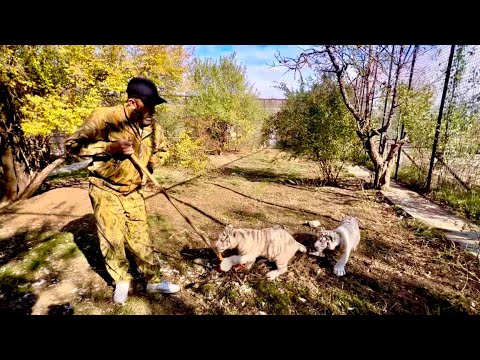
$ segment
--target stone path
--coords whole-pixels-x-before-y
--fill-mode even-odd
[[[417,193],[407,189],[392,180],[390,189],[382,192],[389,202],[399,207],[409,215],[431,227],[436,229],[443,233],[445,237],[470,252],[480,260],[480,230],[478,226],[465,219],[459,217],[426,199]],[[372,176],[370,172],[357,166],[351,166],[346,168],[350,173],[362,179],[369,180]]]

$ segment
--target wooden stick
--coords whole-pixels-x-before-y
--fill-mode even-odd
[[[138,169],[153,182],[153,183],[167,199],[194,230],[206,243],[214,252],[220,260],[224,260],[222,256],[215,248],[210,245],[210,242],[206,235],[201,232],[193,223],[188,216],[183,213],[176,205],[171,199],[164,187],[160,185],[153,175],[149,172],[147,168],[141,164],[139,160],[135,154],[130,155],[130,159],[134,165]]]

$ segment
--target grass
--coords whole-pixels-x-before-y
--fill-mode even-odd
[[[84,168],[84,169],[75,170],[71,172],[67,173],[62,172],[51,176],[48,179],[49,182],[54,183],[70,179],[87,178],[89,173],[88,169]]]
[[[368,154],[367,154],[362,151],[359,151],[356,156],[352,161],[355,165],[357,165],[361,167],[364,167],[372,171],[374,171],[374,167],[372,162]]]
[[[224,213],[225,218],[226,217],[232,217],[237,219],[241,221],[249,220],[255,224],[261,224],[261,223],[266,221],[267,219],[264,213],[263,213],[259,211],[249,211],[242,208],[236,208]]]
[[[31,277],[28,275],[19,275],[9,269],[3,268],[0,271],[0,314],[4,313],[19,314],[26,315],[31,314],[31,309],[37,298],[33,292],[31,284]]]
[[[252,286],[256,293],[255,301],[258,308],[270,314],[281,315],[286,315],[290,314],[290,308],[292,304],[292,299],[293,295],[292,292],[275,282],[269,281],[262,278]]]
[[[147,219],[148,225],[150,229],[154,229],[156,234],[163,238],[167,238],[174,234],[175,230],[174,229],[167,218],[161,215],[151,215],[147,217]]]
[[[71,245],[70,244],[60,256],[63,259],[68,259],[73,258],[77,255],[78,249],[78,247],[74,244]]]
[[[261,152],[254,157],[242,160],[227,167],[229,170],[239,176],[248,179],[252,177],[265,182],[282,182],[287,179],[306,178],[312,177],[316,178],[318,174],[317,170],[318,168],[315,163],[301,159],[291,159],[286,154],[276,157],[272,157],[271,153],[267,152]]]
[[[5,274],[15,273],[18,276],[23,276],[30,281],[35,281],[40,276],[39,271],[44,268],[47,272],[52,271],[52,264],[59,261],[76,258],[78,255],[78,248],[73,242],[72,234],[68,232],[62,232],[47,237],[40,243],[31,247],[30,249],[18,255],[15,261],[5,264],[0,270]],[[38,236],[44,238],[46,236]]]
[[[399,168],[398,175],[398,179],[403,182],[415,188],[422,189],[425,185],[427,176],[427,172],[415,166],[410,166],[406,167]],[[394,174],[394,172],[391,173]]]
[[[122,306],[116,306],[112,314],[115,315],[151,315],[151,308],[148,299],[135,296],[130,296],[128,301]]]
[[[0,292],[5,293],[15,291],[23,294],[32,291],[31,287],[28,283],[32,280],[28,277],[24,276],[20,276],[14,273],[11,269],[3,268],[0,272]],[[24,284],[28,284],[28,285],[23,286]]]
[[[26,265],[26,271],[35,271],[44,266],[48,263],[50,256],[57,257],[62,257],[66,254],[62,251],[66,242],[72,241],[72,237],[70,233],[61,233],[54,236],[50,239],[34,247],[29,253],[29,259]],[[73,244],[69,244],[67,249],[67,253],[74,251],[76,251],[76,246]]]
[[[446,204],[461,215],[466,217],[478,224],[480,224],[480,188],[474,186],[471,191],[468,191],[459,185],[451,182],[443,181],[437,185],[429,195],[434,200]],[[424,189],[427,176],[426,172],[414,166],[411,166],[400,169],[398,175],[399,179],[416,190]]]
[[[468,191],[462,188],[450,186],[446,184],[442,184],[439,188],[434,190],[433,197],[446,202],[463,215],[473,220],[478,224],[480,224],[480,189],[475,188],[470,191]]]
[[[405,223],[408,229],[413,230],[415,235],[420,238],[432,240],[438,240],[436,239],[442,240],[444,239],[443,235],[435,229],[413,218],[408,218],[410,219],[406,219]]]
[[[155,249],[160,253],[157,253],[158,257],[164,262],[168,264],[181,275],[183,275],[194,265],[190,262],[179,261],[180,257],[178,255],[168,256],[177,252],[184,244],[189,242],[190,236],[188,232],[177,232],[177,231],[167,217],[157,215],[155,216],[148,216],[147,220],[149,225],[150,232],[154,243]]]
[[[375,313],[378,311],[370,303],[363,300],[357,295],[345,290],[341,289],[333,289],[329,292],[328,301],[323,298],[323,304],[334,314],[338,315],[343,314],[362,315],[371,313]]]
[[[161,167],[155,170],[154,175],[157,180],[160,184],[166,188],[170,186],[186,180],[187,179],[192,178],[196,176],[188,172],[187,170],[169,167]]]
[[[258,228],[275,224],[285,225],[301,242],[312,239],[316,230],[303,225],[304,221],[318,219],[326,228],[333,228],[344,214],[351,214],[358,217],[362,227],[362,240],[346,266],[347,275],[339,278],[332,273],[339,252],[330,252],[322,259],[298,253],[290,262],[287,272],[274,281],[266,280],[265,275],[275,265],[257,261],[250,271],[241,270],[222,273],[212,269],[215,258],[206,245],[162,196],[147,201],[148,221],[152,238],[162,263],[162,271],[168,280],[182,285],[182,292],[171,296],[133,292],[125,306],[115,306],[112,302],[112,288],[106,284],[84,252],[95,239],[95,223],[76,220],[83,246],[77,245],[80,239],[67,232],[56,233],[49,227],[41,234],[25,235],[25,245],[14,252],[9,250],[13,242],[0,243],[11,255],[0,270],[0,311],[29,313],[37,300],[56,302],[60,313],[64,304],[71,304],[75,314],[129,315],[134,314],[232,314],[251,315],[262,314],[295,315],[434,314],[478,314],[480,307],[479,263],[470,255],[444,241],[439,233],[409,217],[404,217],[400,208],[386,204],[375,196],[376,192],[361,191],[359,187],[342,188],[299,185],[293,188],[281,182],[288,177],[308,179],[315,177],[316,165],[305,161],[292,161],[280,155],[272,163],[275,153],[271,151],[246,158],[227,166],[228,171],[212,173],[212,181],[259,199],[315,212],[319,215],[269,205],[210,184],[202,178],[174,188],[171,193],[189,202],[215,218],[238,225]],[[194,223],[213,240],[223,227],[194,209],[180,204]],[[189,174],[178,171],[174,176],[179,182],[187,179]],[[165,176],[166,182],[170,168],[165,168],[157,176]],[[182,252],[185,248],[191,251],[189,257]],[[66,289],[59,295],[57,288]],[[38,302],[34,312],[40,312]],[[232,177],[231,171],[240,175]]]
[[[396,216],[409,217],[409,216],[400,206],[396,205],[392,205],[391,209],[398,215]]]

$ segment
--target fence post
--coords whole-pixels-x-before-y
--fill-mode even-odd
[[[441,101],[437,123],[435,131],[435,135],[432,150],[432,154],[431,156],[429,170],[427,179],[426,190],[428,193],[430,190],[432,173],[433,171],[433,167],[438,143],[442,117],[446,94],[447,92],[453,58],[454,53],[455,45],[451,45],[451,48],[447,67],[444,86]]]

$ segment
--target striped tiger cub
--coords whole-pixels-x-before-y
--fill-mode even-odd
[[[231,266],[238,264],[245,264],[247,269],[251,268],[257,257],[264,257],[276,263],[277,269],[270,271],[266,275],[271,281],[287,271],[287,264],[297,251],[306,252],[307,248],[295,240],[292,235],[285,230],[279,227],[260,229],[251,229],[241,228],[235,229],[229,223],[219,236],[215,246],[220,253],[228,249],[238,248],[238,255],[231,256],[224,259],[220,265],[221,270],[226,271],[230,270]]]
[[[314,245],[317,251],[309,253],[310,255],[319,256],[324,256],[323,252],[325,249],[334,250],[338,248],[340,253],[340,257],[334,267],[333,271],[336,276],[344,276],[346,273],[345,266],[348,262],[351,251],[355,251],[360,241],[360,231],[358,221],[355,217],[349,216],[345,216],[339,225],[334,230],[322,230],[317,240]]]

